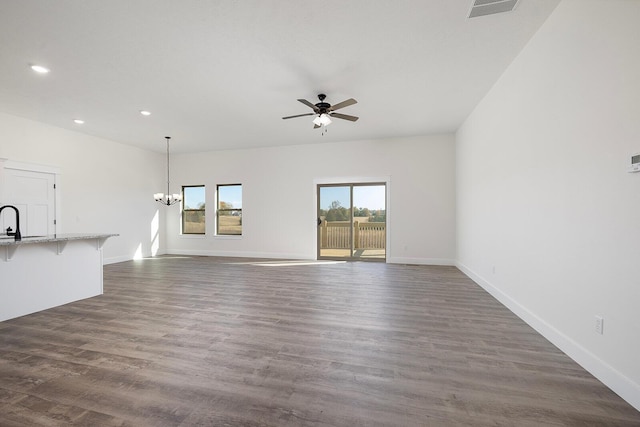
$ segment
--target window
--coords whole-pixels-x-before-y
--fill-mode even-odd
[[[182,186],[183,198],[182,225],[182,234],[205,234],[205,185],[199,185],[197,186]]]
[[[217,235],[242,235],[242,184],[232,184],[230,185],[218,185],[217,190]]]

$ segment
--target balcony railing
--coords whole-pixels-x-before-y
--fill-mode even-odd
[[[365,222],[353,221],[353,235],[354,249],[386,249],[386,223],[380,222]],[[320,226],[321,249],[351,249],[351,244],[350,238],[351,224],[349,221],[330,221],[323,220]]]

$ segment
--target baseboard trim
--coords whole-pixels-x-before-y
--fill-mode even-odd
[[[116,263],[128,261],[132,260],[132,257],[128,256],[116,256],[118,257],[103,258],[103,265],[113,264]]]
[[[455,266],[489,293],[496,299],[581,366],[640,412],[640,386],[566,335],[562,333],[505,293],[496,287],[462,263],[456,261]]]
[[[123,255],[119,256],[106,258],[103,258],[103,265],[113,264],[116,263],[130,261],[136,259],[142,259],[131,256]],[[146,258],[156,256],[164,255],[166,251],[159,251],[155,254],[150,253],[142,255],[142,258]]]
[[[315,256],[310,258],[307,254],[293,254],[281,253],[259,252],[243,252],[224,251],[177,249],[167,249],[164,253],[179,255],[204,256],[236,257],[249,258],[293,259],[298,260],[316,260]],[[450,259],[430,258],[423,258],[393,257],[387,259],[386,263],[401,264],[431,265],[450,266],[455,266],[456,262]]]
[[[422,258],[400,257],[391,257],[387,259],[387,263],[398,264],[408,264],[425,265],[448,266],[455,266],[456,262],[450,259],[430,258]]]
[[[311,258],[307,255],[303,254],[273,253],[267,252],[225,251],[204,250],[166,249],[165,254],[176,255],[207,256],[230,257],[253,258],[282,259],[308,260],[315,259],[315,257]]]

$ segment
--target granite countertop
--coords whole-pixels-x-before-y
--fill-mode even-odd
[[[84,233],[69,233],[67,234],[59,234],[40,236],[23,236],[21,241],[15,241],[14,237],[4,235],[0,236],[0,246],[8,246],[39,243],[60,242],[64,242],[77,240],[100,239],[105,239],[112,237],[119,236],[119,234]]]

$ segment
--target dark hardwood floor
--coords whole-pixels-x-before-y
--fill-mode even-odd
[[[640,426],[640,413],[587,373],[455,268],[362,263],[292,264],[243,259],[169,256],[104,266],[104,295],[0,323],[0,426],[441,426]]]

